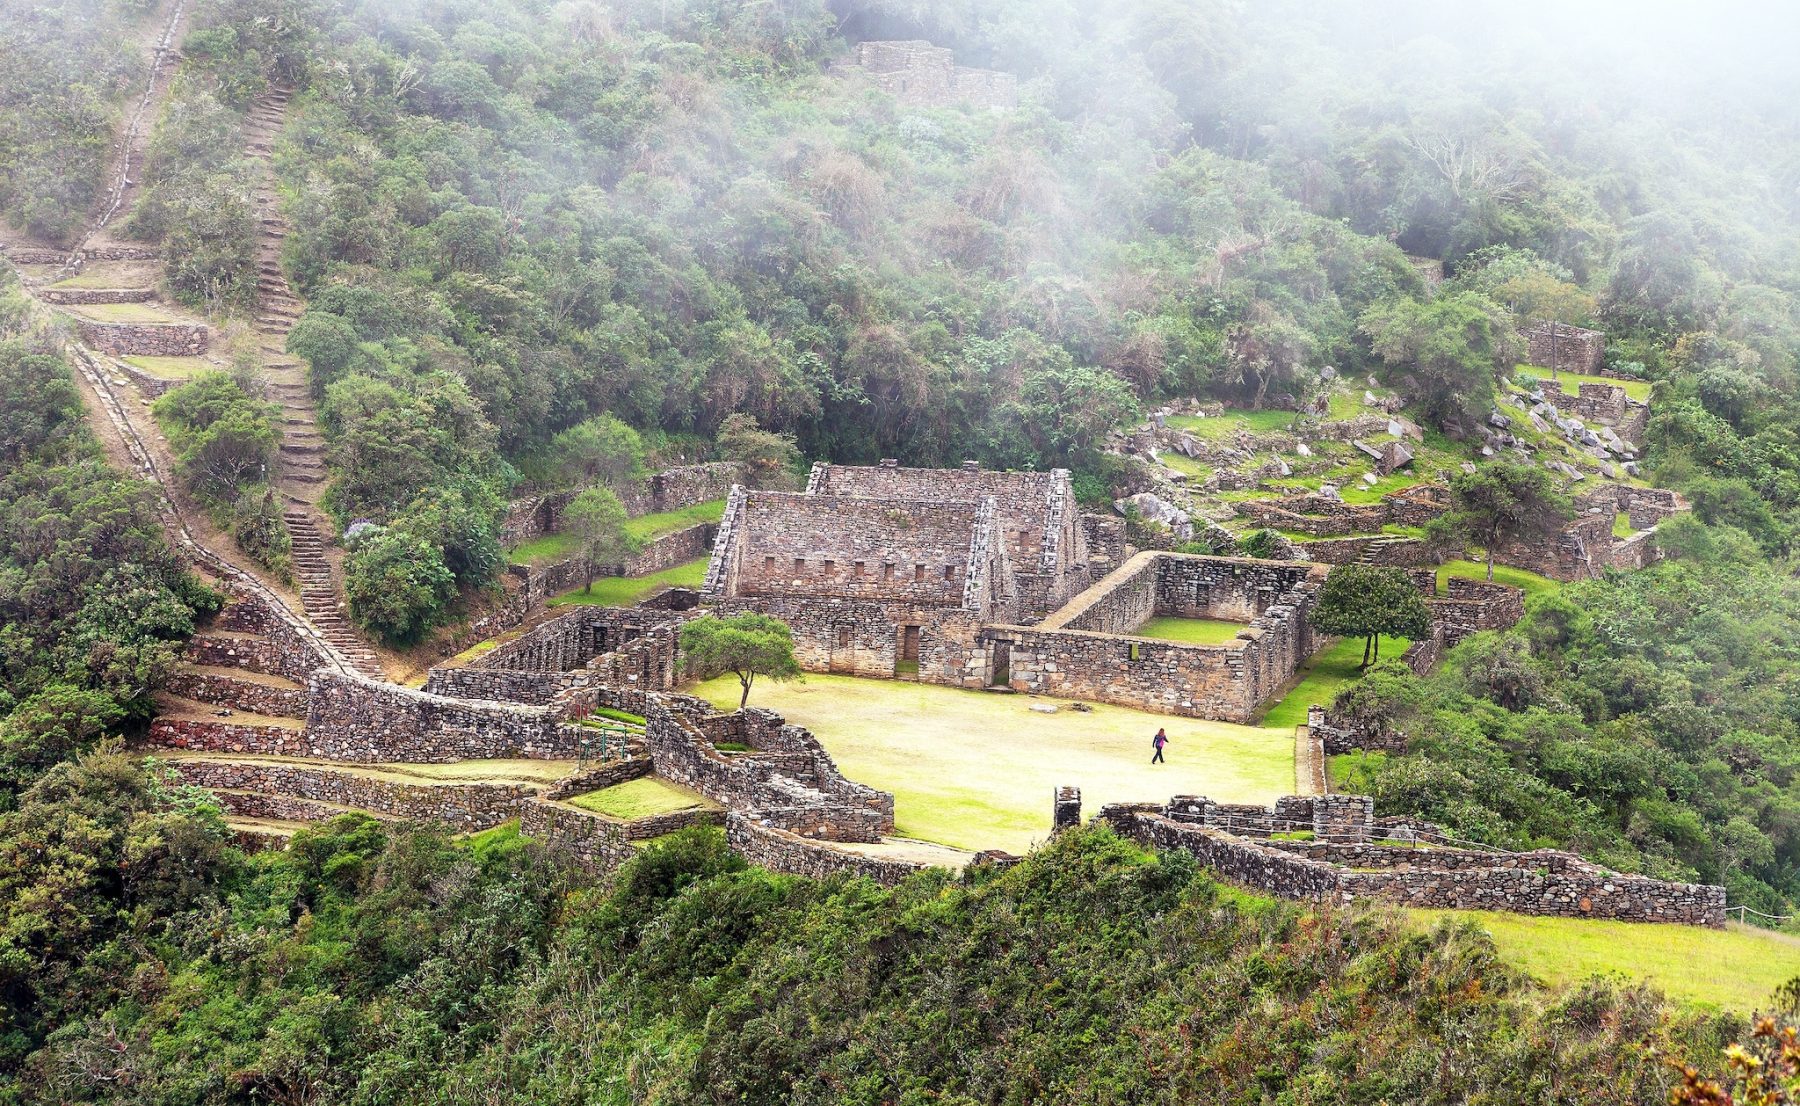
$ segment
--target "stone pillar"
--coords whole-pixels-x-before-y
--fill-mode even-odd
[[[1066,829],[1078,827],[1081,821],[1081,794],[1079,788],[1070,786],[1061,786],[1056,789],[1054,800],[1052,833],[1058,833]]]
[[[1184,795],[1172,797],[1164,811],[1166,817],[1176,821],[1204,824],[1212,804],[1208,798],[1196,796]]]
[[[1318,839],[1344,843],[1369,841],[1374,807],[1373,799],[1365,796],[1343,795],[1326,795],[1313,797],[1313,830]]]

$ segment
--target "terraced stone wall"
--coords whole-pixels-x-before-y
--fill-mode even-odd
[[[302,719],[306,717],[308,699],[305,688],[288,688],[206,672],[182,669],[169,675],[164,682],[165,689],[175,695],[197,701],[262,715]]]
[[[345,761],[438,762],[495,758],[577,759],[581,742],[579,727],[563,724],[553,708],[447,698],[354,676],[321,671],[312,677],[305,737],[311,756]]]
[[[891,886],[922,869],[923,865],[898,860],[863,856],[774,826],[763,824],[751,816],[733,810],[726,819],[727,844],[748,862],[771,871],[821,880],[842,873],[865,877],[881,884]]]
[[[1674,883],[1609,872],[1570,854],[1551,851],[1515,854],[1439,848],[1404,848],[1357,842],[1260,841],[1168,816],[1168,812],[1140,805],[1104,807],[1100,817],[1124,834],[1154,848],[1186,850],[1230,881],[1306,902],[1375,898],[1420,908],[1501,910],[1531,915],[1600,918],[1722,927],[1725,920],[1723,887]]]
[[[199,356],[206,353],[210,344],[210,329],[202,324],[100,323],[76,319],[76,327],[83,344],[94,350],[115,356]]]
[[[515,816],[518,805],[538,790],[521,785],[482,783],[407,784],[396,780],[302,764],[236,761],[179,759],[168,762],[187,783],[218,791],[254,792],[264,795],[292,797],[333,806],[367,810],[403,819],[436,821],[462,831],[485,829]]]

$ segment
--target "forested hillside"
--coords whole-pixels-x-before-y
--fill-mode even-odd
[[[768,486],[790,484],[809,460],[1072,469],[1083,504],[1106,512],[1135,475],[1107,438],[1173,399],[1295,412],[1368,387],[1400,396],[1438,455],[1474,470],[1523,326],[1552,321],[1605,331],[1609,374],[1654,387],[1643,483],[1680,490],[1694,508],[1657,535],[1668,562],[1535,595],[1516,628],[1471,637],[1431,676],[1380,666],[1336,706],[1410,738],[1408,752],[1342,758],[1336,785],[1503,848],[1568,848],[1620,871],[1724,884],[1733,907],[1800,914],[1800,584],[1800,120],[1787,21],[1719,45],[1693,28],[1614,7],[1281,0],[192,0],[178,68],[119,236],[161,250],[162,289],[247,351],[258,308],[261,165],[245,134],[258,99],[292,90],[273,150],[285,274],[306,307],[283,340],[308,370],[332,479],[322,504],[343,540],[346,614],[385,644],[423,650],[499,592],[506,501],[727,456]],[[213,798],[120,748],[145,725],[182,641],[221,603],[171,552],[148,487],[108,463],[55,330],[0,265],[0,1103],[799,1102],[1663,1102],[1682,1077],[1669,1055],[1710,1074],[1747,1012],[1706,1013],[1615,979],[1550,990],[1523,977],[1479,929],[1370,906],[1303,908],[1229,889],[1179,853],[1148,855],[1099,828],[1062,835],[1012,869],[877,886],[747,869],[712,829],[666,837],[600,884],[505,828],[469,840],[349,814],[296,836],[286,852],[241,852]],[[91,218],[158,12],[141,0],[61,0],[0,8],[0,203],[8,244],[69,245]],[[232,357],[154,405],[182,482],[252,563],[286,574],[293,549],[269,482],[281,435],[251,355]],[[921,38],[1018,80],[1018,106],[918,105],[879,91],[847,64],[856,41]]]

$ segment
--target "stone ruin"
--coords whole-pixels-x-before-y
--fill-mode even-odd
[[[1494,910],[1533,915],[1626,920],[1724,927],[1726,898],[1724,887],[1670,882],[1612,872],[1568,852],[1547,850],[1513,853],[1449,838],[1440,827],[1410,819],[1375,819],[1373,799],[1349,795],[1285,796],[1270,807],[1224,804],[1193,796],[1177,796],[1165,804],[1119,804],[1103,807],[1098,819],[1144,847],[1184,850],[1229,881],[1295,900],[1330,904],[1368,898],[1416,908]],[[1059,795],[1057,817],[1070,816]]]
[[[1604,362],[1605,336],[1603,332],[1563,324],[1547,322],[1519,331],[1527,346],[1527,362],[1532,365],[1576,374],[1596,374],[1601,372]]]
[[[952,51],[922,40],[860,41],[852,49],[848,67],[865,75],[871,82],[903,103],[920,106],[941,106],[959,104],[1005,111],[1016,106],[1018,99],[1018,79],[1011,73],[957,66]]]

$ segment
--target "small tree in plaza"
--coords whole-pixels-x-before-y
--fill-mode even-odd
[[[742,688],[740,710],[745,705],[755,677],[761,676],[778,681],[792,680],[802,674],[795,656],[791,628],[779,619],[755,613],[744,613],[724,618],[706,615],[687,622],[680,631],[680,644],[688,673],[698,679],[708,679],[729,673],[736,675]]]
[[[1418,638],[1427,633],[1430,616],[1423,597],[1402,569],[1356,564],[1334,566],[1329,574],[1309,618],[1313,627],[1327,634],[1345,637],[1362,637],[1366,643],[1361,667],[1366,668],[1379,657],[1379,636]]]

